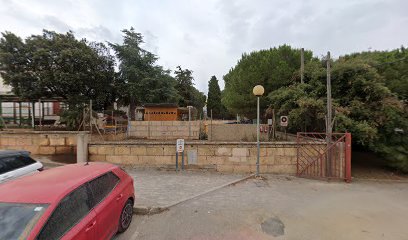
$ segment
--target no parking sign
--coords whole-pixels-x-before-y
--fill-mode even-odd
[[[287,127],[288,125],[288,116],[281,116],[280,119],[280,125],[283,127]]]
[[[176,148],[177,152],[180,152],[178,153],[184,152],[184,139],[177,139],[177,144]]]

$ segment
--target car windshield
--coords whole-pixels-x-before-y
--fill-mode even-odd
[[[47,204],[36,204],[14,203],[6,203],[0,202],[0,239],[26,239],[28,235],[38,220],[44,212],[48,206]]]

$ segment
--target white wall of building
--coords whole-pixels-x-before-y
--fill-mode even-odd
[[[0,77],[0,93],[6,93],[11,91],[11,87],[7,85],[5,85],[1,76]]]

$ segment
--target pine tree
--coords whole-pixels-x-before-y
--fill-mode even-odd
[[[209,92],[208,90],[208,95],[207,108],[209,113],[212,109],[213,117],[214,118],[221,118],[222,116],[222,109],[223,109],[221,101],[221,91],[218,82],[217,78],[214,76],[212,76],[209,82],[208,86]]]

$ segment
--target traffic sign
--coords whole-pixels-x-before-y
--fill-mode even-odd
[[[184,152],[184,139],[177,139],[176,149],[177,153],[178,151],[179,153]]]
[[[280,125],[283,127],[287,127],[288,125],[288,116],[281,116],[280,119]]]

